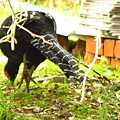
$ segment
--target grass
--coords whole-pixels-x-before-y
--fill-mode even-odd
[[[101,86],[95,87],[95,85],[100,84],[100,82],[93,80],[87,82],[86,85],[86,91],[85,98],[82,104],[79,103],[79,102],[81,95],[81,86],[78,85],[76,86],[65,83],[57,83],[52,80],[52,79],[48,82],[39,83],[39,87],[35,85],[31,82],[30,88],[30,92],[29,93],[25,92],[22,91],[22,89],[25,85],[24,83],[21,88],[17,90],[16,91],[16,87],[20,80],[22,69],[22,64],[19,73],[15,82],[15,86],[13,88],[10,84],[10,83],[3,74],[3,68],[5,64],[6,63],[2,63],[0,68],[0,72],[2,73],[0,76],[0,99],[1,103],[0,104],[0,119],[6,117],[6,120],[19,120],[17,119],[24,120],[58,120],[65,119],[82,120],[111,120],[109,119],[115,120],[120,119],[120,106],[119,108],[120,102],[120,83],[115,83],[112,85],[110,84],[106,84]],[[43,65],[43,67],[39,66],[34,73],[34,78],[38,78],[46,76],[59,75],[63,74],[59,67],[50,62],[51,61],[46,60]],[[34,111],[37,107],[39,110],[38,112],[34,112]]]

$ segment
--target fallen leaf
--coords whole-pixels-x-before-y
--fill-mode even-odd
[[[39,107],[35,107],[33,110],[34,113],[39,113],[41,110],[41,108]]]
[[[69,120],[74,120],[74,116],[70,116],[72,117],[68,117]]]
[[[103,100],[99,97],[97,101],[99,102],[97,103],[101,103],[99,104],[103,103]]]
[[[103,85],[98,83],[94,84],[93,83],[93,88],[103,88]]]
[[[76,94],[77,93],[81,93],[81,89],[75,89]]]

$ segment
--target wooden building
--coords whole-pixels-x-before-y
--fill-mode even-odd
[[[112,66],[112,67],[117,69],[120,71],[120,29],[120,2],[118,2],[114,0],[103,0],[102,4],[101,1],[102,0],[84,0],[81,5],[79,12],[79,23],[76,28],[73,28],[73,32],[72,30],[68,35],[68,39],[70,36],[74,36],[78,37],[79,40],[76,45],[74,49],[72,50],[74,54],[80,55],[78,54],[83,54],[83,51],[86,51],[85,62],[91,63],[93,59],[95,54],[96,47],[96,43],[95,38],[96,37],[98,32],[98,28],[102,29],[101,30],[101,46],[98,53],[100,57],[101,56],[106,56],[107,60]],[[102,15],[102,25],[101,22],[101,13]],[[84,45],[83,43],[84,40]]]

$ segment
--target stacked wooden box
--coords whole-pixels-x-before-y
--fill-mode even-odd
[[[110,11],[115,7],[113,6],[117,3],[113,0],[103,0],[103,3],[101,3],[101,0],[85,0],[82,4],[80,8],[79,15],[80,13],[80,17],[81,19],[80,24],[86,28],[86,29],[89,28],[89,30],[86,34],[86,35],[90,35],[95,36],[97,35],[97,31],[99,27],[100,27],[102,31],[101,32],[102,37],[112,37],[110,31],[109,33],[109,28],[111,25],[111,17],[108,15],[110,15]],[[101,10],[103,14],[102,19],[102,25],[100,26],[101,19],[100,18]],[[94,34],[91,34],[92,33]]]
[[[111,34],[113,35],[111,36],[118,36],[116,37],[120,38],[120,2],[117,2],[114,6],[114,7],[110,12],[111,21],[111,25],[109,29]]]
[[[104,0],[102,4],[101,5],[101,0],[85,0],[82,4],[81,8],[80,9],[80,19],[81,17],[80,25],[84,26],[85,29],[89,28],[89,31],[88,31],[82,35],[86,34],[86,55],[85,60],[88,62],[92,62],[93,59],[95,54],[96,48],[96,43],[95,38],[97,35],[97,31],[100,26],[100,17],[101,9],[103,14],[103,19],[101,27],[101,46],[98,53],[100,57],[101,56],[106,56],[108,60],[106,61],[108,62],[113,66],[111,67],[118,69],[120,72],[120,39],[119,41],[120,35],[120,2],[117,2],[113,0]]]

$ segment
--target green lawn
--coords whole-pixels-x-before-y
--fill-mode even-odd
[[[30,87],[30,93],[24,92],[22,90],[25,86],[25,82],[20,89],[16,89],[18,84],[19,83],[22,71],[23,65],[21,65],[19,73],[15,82],[15,83],[14,87],[12,87],[8,79],[4,76],[3,71],[5,63],[1,63],[3,64],[0,64],[0,74],[1,72],[0,79],[0,112],[0,120],[54,120],[106,120],[119,120],[120,118],[120,81],[114,80],[115,81],[113,85],[109,83],[104,83],[104,85],[103,85],[98,81],[92,79],[86,83],[86,89],[85,98],[82,104],[79,102],[81,97],[81,86],[79,85],[72,85],[65,83],[67,82],[60,83],[54,82],[54,79],[42,82],[38,82],[38,83],[40,87],[39,87],[31,82]],[[38,67],[34,73],[33,75],[36,81],[40,78],[47,77],[45,76],[63,75],[63,73],[59,68],[59,67],[50,62],[51,61],[46,60],[43,65]]]

